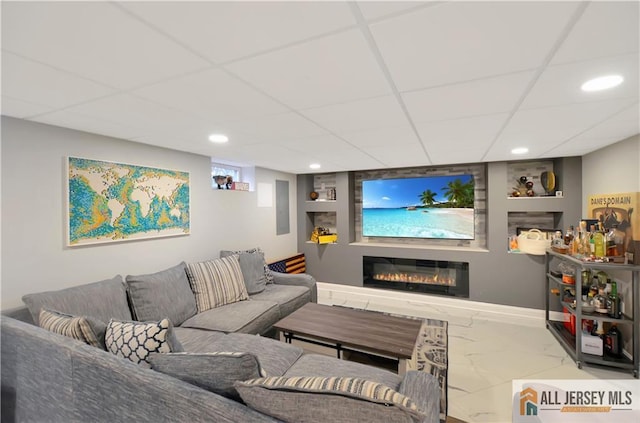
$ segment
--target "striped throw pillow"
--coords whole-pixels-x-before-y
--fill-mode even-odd
[[[105,350],[104,338],[106,329],[106,324],[86,316],[73,316],[56,311],[43,308],[40,312],[39,317],[39,326],[46,330],[78,340],[90,345]]]
[[[358,378],[342,377],[267,377],[238,382],[234,385],[245,403],[255,409],[287,422],[303,421],[308,422],[347,421],[355,415],[359,416],[360,421],[371,419],[379,421],[423,422],[424,414],[411,399],[383,384]],[[305,408],[295,405],[304,402]],[[294,404],[290,408],[283,404]],[[319,407],[312,407],[316,402]]]
[[[187,273],[190,285],[195,297],[198,313],[227,304],[248,299],[248,294],[243,279],[242,273],[237,255],[233,255],[227,257],[196,263],[191,263],[187,264]]]

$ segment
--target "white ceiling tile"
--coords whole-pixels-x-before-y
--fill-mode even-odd
[[[205,67],[210,64],[107,2],[2,2],[2,44],[4,51],[17,52],[24,56],[109,86],[125,89]]]
[[[482,156],[492,143],[509,114],[496,114],[487,116],[467,118],[418,124],[417,128],[419,133],[433,164],[460,163],[468,163],[479,162]]]
[[[356,149],[341,138],[326,133],[325,135],[285,140],[278,141],[277,144],[290,149],[306,153],[311,153],[316,155],[325,153],[330,155],[337,154],[342,151]]]
[[[309,165],[321,159],[312,152],[302,152],[278,145],[262,143],[248,146],[241,146],[235,149],[234,153],[228,158],[241,157],[243,161],[249,162],[261,167],[269,167],[271,162],[278,161],[282,161],[283,158],[287,158],[285,166],[290,169],[296,169],[300,173],[304,173],[309,171]],[[323,171],[329,171],[344,170],[324,160],[323,164]],[[222,151],[217,157],[225,157]]]
[[[355,25],[355,21],[347,4],[342,2],[232,2],[216,1],[214,2],[122,2],[122,6],[156,26],[216,63],[225,62],[275,48],[347,27]]]
[[[247,134],[253,136],[262,141],[281,142],[319,135],[323,135],[327,133],[326,131],[307,119],[295,113],[284,113],[263,118],[224,123],[219,126],[233,129]]]
[[[640,4],[636,1],[591,1],[584,13],[558,51],[552,59],[552,64],[565,63],[603,57],[634,53],[639,52],[640,34],[639,26],[640,16]]]
[[[582,155],[598,149],[607,145],[640,133],[640,108],[638,103],[613,116],[609,119],[550,150],[546,155]]]
[[[326,168],[325,163],[329,162],[340,167],[348,168],[356,164],[365,168],[379,166],[382,164],[370,156],[365,149],[358,149],[340,138],[332,135],[324,135],[277,143],[284,148],[307,155],[316,159],[323,164],[323,172]]]
[[[157,132],[173,133],[188,132],[201,126],[203,122],[185,113],[127,94],[121,94],[87,103],[69,108],[69,111],[78,113],[86,116],[98,118],[102,116],[108,116],[111,122],[133,128],[141,129],[142,133]]]
[[[400,145],[396,148],[390,149],[387,147],[380,147],[382,146],[367,148],[366,151],[385,165],[383,167],[392,168],[396,167],[419,166],[429,165],[433,164],[429,161],[425,152],[421,145],[416,143],[412,144]]]
[[[176,108],[215,122],[231,121],[287,112],[286,108],[220,69],[210,69],[205,71],[165,81],[134,91],[135,94],[162,104]]]
[[[140,128],[134,128],[121,124],[71,111],[65,110],[41,115],[30,120],[34,121],[63,127],[117,138],[128,139],[138,138],[143,132]]]
[[[419,140],[411,126],[407,124],[403,126],[399,126],[379,128],[370,130],[342,132],[339,135],[353,145],[367,150],[372,147],[383,147],[387,149],[394,150],[389,146],[404,146],[410,144],[419,144]]]
[[[384,163],[371,156],[369,153],[352,147],[345,147],[336,151],[332,151],[320,149],[315,154],[315,155],[323,166],[323,171],[326,171],[327,166],[331,165],[335,165],[341,168],[354,170],[373,169],[384,167]]]
[[[19,118],[26,118],[48,112],[55,110],[48,106],[29,102],[19,99],[14,99],[3,94],[1,98],[1,105],[0,112],[4,115]]]
[[[38,103],[55,108],[60,108],[114,93],[113,89],[104,86],[71,74],[20,57],[3,51],[2,56],[2,90],[3,94],[13,98],[33,103]]]
[[[593,60],[548,67],[542,74],[522,104],[522,108],[525,109],[602,100],[620,98],[638,98],[639,92],[638,78],[639,74],[638,61],[638,54],[632,54]],[[620,86],[611,89],[595,92],[583,92],[580,87],[583,83],[593,78],[613,74],[618,74],[623,76],[625,80]]]
[[[572,140],[564,144],[561,144],[542,154],[538,157],[545,158],[579,156],[584,155],[619,141],[621,140],[615,137],[599,138],[593,138],[583,139],[582,137],[578,137],[574,140]]]
[[[578,3],[566,2],[448,2],[370,25],[372,33],[398,88],[402,91],[429,87],[536,68],[541,65]]]
[[[623,110],[623,111],[615,115],[581,135],[582,138],[603,138],[612,137],[621,140],[633,135],[640,133],[640,107],[638,103],[636,104]]]
[[[427,122],[507,112],[511,111],[517,103],[534,74],[533,72],[521,72],[513,74],[497,77],[481,79],[469,82],[403,93],[402,97],[414,122]]]
[[[367,21],[380,18],[389,15],[394,15],[398,13],[416,8],[423,7],[425,3],[435,3],[429,0],[430,1],[419,1],[421,2],[413,1],[358,1],[357,4],[362,14]]]
[[[395,97],[391,96],[380,97],[304,110],[300,112],[325,128],[337,133],[367,129],[373,129],[406,124],[408,121],[399,104]]]
[[[510,152],[511,148],[524,146],[529,148],[531,157],[536,157],[563,142],[578,135],[622,111],[637,101],[633,99],[618,99],[598,102],[583,103],[520,111],[515,114],[485,157],[486,161],[507,160],[512,159]]]
[[[293,108],[303,109],[389,94],[390,89],[367,44],[359,30],[350,30],[249,59],[240,61],[227,66],[227,68],[255,86]]]

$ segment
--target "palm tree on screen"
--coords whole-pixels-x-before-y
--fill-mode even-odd
[[[446,190],[444,194],[447,199],[453,204],[458,207],[473,207],[474,191],[473,179],[466,183],[463,183],[460,179],[456,179],[449,182],[443,190]]]
[[[437,194],[429,189],[427,189],[420,195],[419,196],[421,202],[425,205],[429,206],[433,205],[435,201],[435,197]]]

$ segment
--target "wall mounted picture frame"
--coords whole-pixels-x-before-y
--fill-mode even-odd
[[[67,246],[76,246],[184,235],[190,234],[190,174],[187,172],[137,165],[74,157],[68,157],[66,163],[67,169],[67,229]]]

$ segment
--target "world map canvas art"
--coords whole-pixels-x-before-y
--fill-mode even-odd
[[[190,180],[187,172],[80,158],[68,157],[68,245],[73,246],[168,236],[185,235],[190,234]]]

